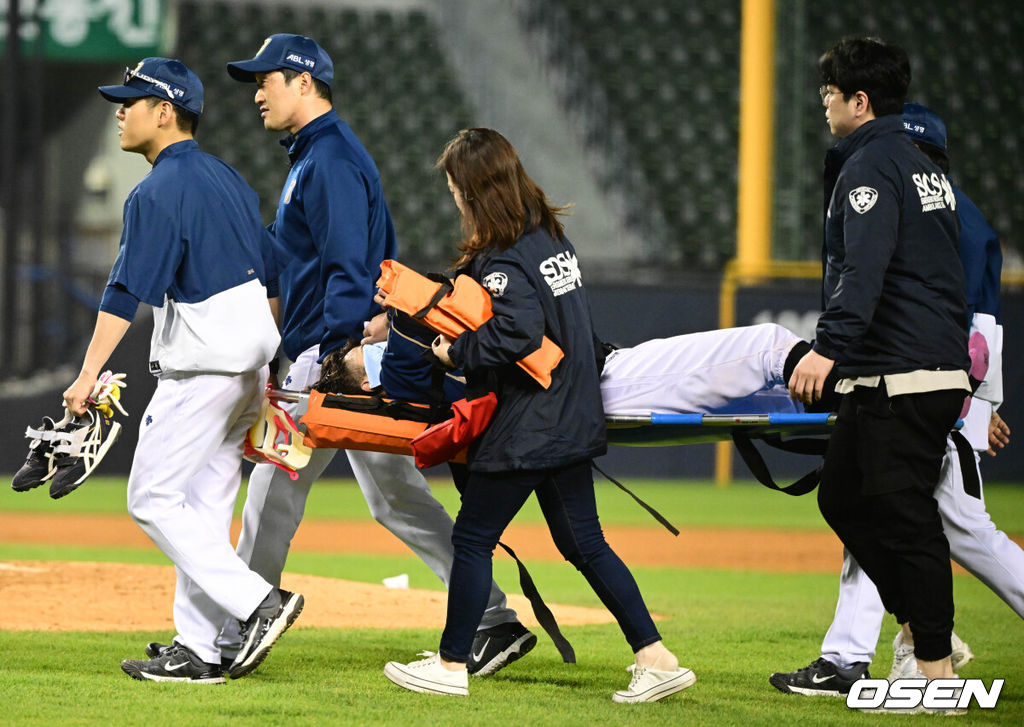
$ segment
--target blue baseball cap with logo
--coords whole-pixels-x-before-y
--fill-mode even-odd
[[[228,73],[236,80],[244,82],[254,82],[256,73],[266,73],[287,68],[302,72],[309,72],[313,78],[331,86],[333,79],[333,64],[329,55],[312,39],[304,36],[291,34],[275,34],[267,38],[257,53],[251,60],[231,62],[227,64]]]
[[[134,68],[126,68],[122,85],[101,86],[97,88],[103,97],[109,101],[116,102],[151,96],[168,101],[198,116],[202,113],[204,104],[204,92],[203,85],[198,76],[179,60],[157,57],[142,59]]]
[[[905,132],[915,140],[945,150],[946,148],[946,127],[942,119],[930,109],[920,104],[914,103],[905,103],[903,109],[903,123]]]

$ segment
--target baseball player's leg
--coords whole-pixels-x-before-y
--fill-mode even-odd
[[[844,555],[839,594],[834,617],[822,643],[821,656],[838,667],[846,668],[859,663],[869,665],[873,659],[885,611],[875,586],[848,550],[844,548]]]
[[[453,519],[433,495],[427,482],[410,457],[383,453],[352,450],[346,452],[353,471],[373,518],[406,544],[440,579],[448,587],[454,552],[452,538]],[[487,608],[478,628],[485,629],[518,620],[515,611],[506,607],[506,596],[492,579]]]
[[[135,520],[177,567],[180,577],[176,593],[175,614],[179,641],[195,651],[204,661],[219,662],[219,655],[212,643],[225,614],[244,620],[257,608],[272,586],[245,566],[232,549],[229,537],[230,520],[239,484],[241,436],[254,414],[252,395],[260,390],[259,372],[241,376],[194,376],[178,380],[162,379],[144,415],[128,488],[128,509]]]
[[[968,446],[957,447],[952,435],[947,441],[947,452],[943,467],[943,476],[935,494],[952,558],[988,586],[1024,619],[1024,551],[992,522],[985,506],[976,452]]]
[[[762,324],[756,326],[710,331],[652,340],[613,352],[606,362],[601,381],[602,397],[606,413],[612,415],[647,414],[653,412],[712,412],[726,407],[731,401],[744,398],[783,382],[783,372],[787,354],[800,339],[793,333],[775,324]]]
[[[332,460],[336,452],[330,449],[314,449],[307,465],[297,472],[297,478],[293,480],[288,473],[270,464],[257,464],[250,475],[242,517],[243,523],[237,548],[238,554],[253,570],[275,586],[279,586],[291,541],[301,521],[310,489]],[[305,390],[318,378],[320,368],[316,361],[319,347],[314,347],[299,355],[295,362],[288,364],[283,379],[285,388]],[[293,403],[282,403],[282,408],[290,415],[295,416],[297,405]]]
[[[334,457],[335,450],[313,450],[308,464],[298,472],[298,477],[293,481],[286,472],[271,464],[257,464],[250,474],[242,518],[243,523],[236,552],[250,568],[275,586],[279,586],[292,539],[301,522],[310,489]]]
[[[292,481],[287,473],[270,464],[257,464],[250,474],[242,518],[242,527],[236,551],[239,557],[253,571],[275,587],[279,587],[292,540],[301,521],[310,489],[337,453],[332,449],[314,449],[307,465],[298,472],[298,478]],[[237,618],[227,618],[223,623],[216,643],[225,657],[233,657],[242,646],[241,632],[242,624]]]

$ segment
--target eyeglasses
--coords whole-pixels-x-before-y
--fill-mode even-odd
[[[822,85],[819,89],[819,94],[823,103],[829,96],[836,94],[843,92],[839,90],[833,91],[829,90],[828,85]]]
[[[128,85],[131,80],[137,76],[135,69],[126,66],[125,69],[123,81],[123,85]]]

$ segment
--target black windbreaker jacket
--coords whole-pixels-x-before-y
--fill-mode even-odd
[[[823,312],[817,326],[814,350],[837,362],[838,372],[844,377],[928,370],[968,369],[969,365],[964,275],[957,248],[959,229],[952,187],[939,168],[917,149],[903,131],[901,115],[886,115],[862,125],[827,153],[825,163],[825,215],[823,257]]]
[[[574,249],[567,240],[556,240],[541,229],[525,234],[509,250],[476,256],[464,271],[491,292],[493,317],[476,330],[461,334],[450,349],[452,362],[464,370],[469,388],[495,385],[499,406],[488,428],[469,450],[469,466],[472,471],[492,472],[557,468],[586,460],[606,453],[606,431],[600,391],[598,363],[589,305]],[[550,388],[544,389],[514,363],[539,348],[545,334],[564,351],[564,357],[554,370]]]

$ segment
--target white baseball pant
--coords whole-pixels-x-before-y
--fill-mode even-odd
[[[243,437],[258,415],[268,371],[265,366],[263,370],[234,375],[206,375],[170,376],[161,378],[143,415],[127,490],[127,506],[132,517],[176,567],[177,577],[173,611],[177,640],[208,663],[220,663],[221,655],[214,642],[226,617],[245,621],[272,589],[269,582],[252,571],[230,545],[230,524],[240,484]]]

